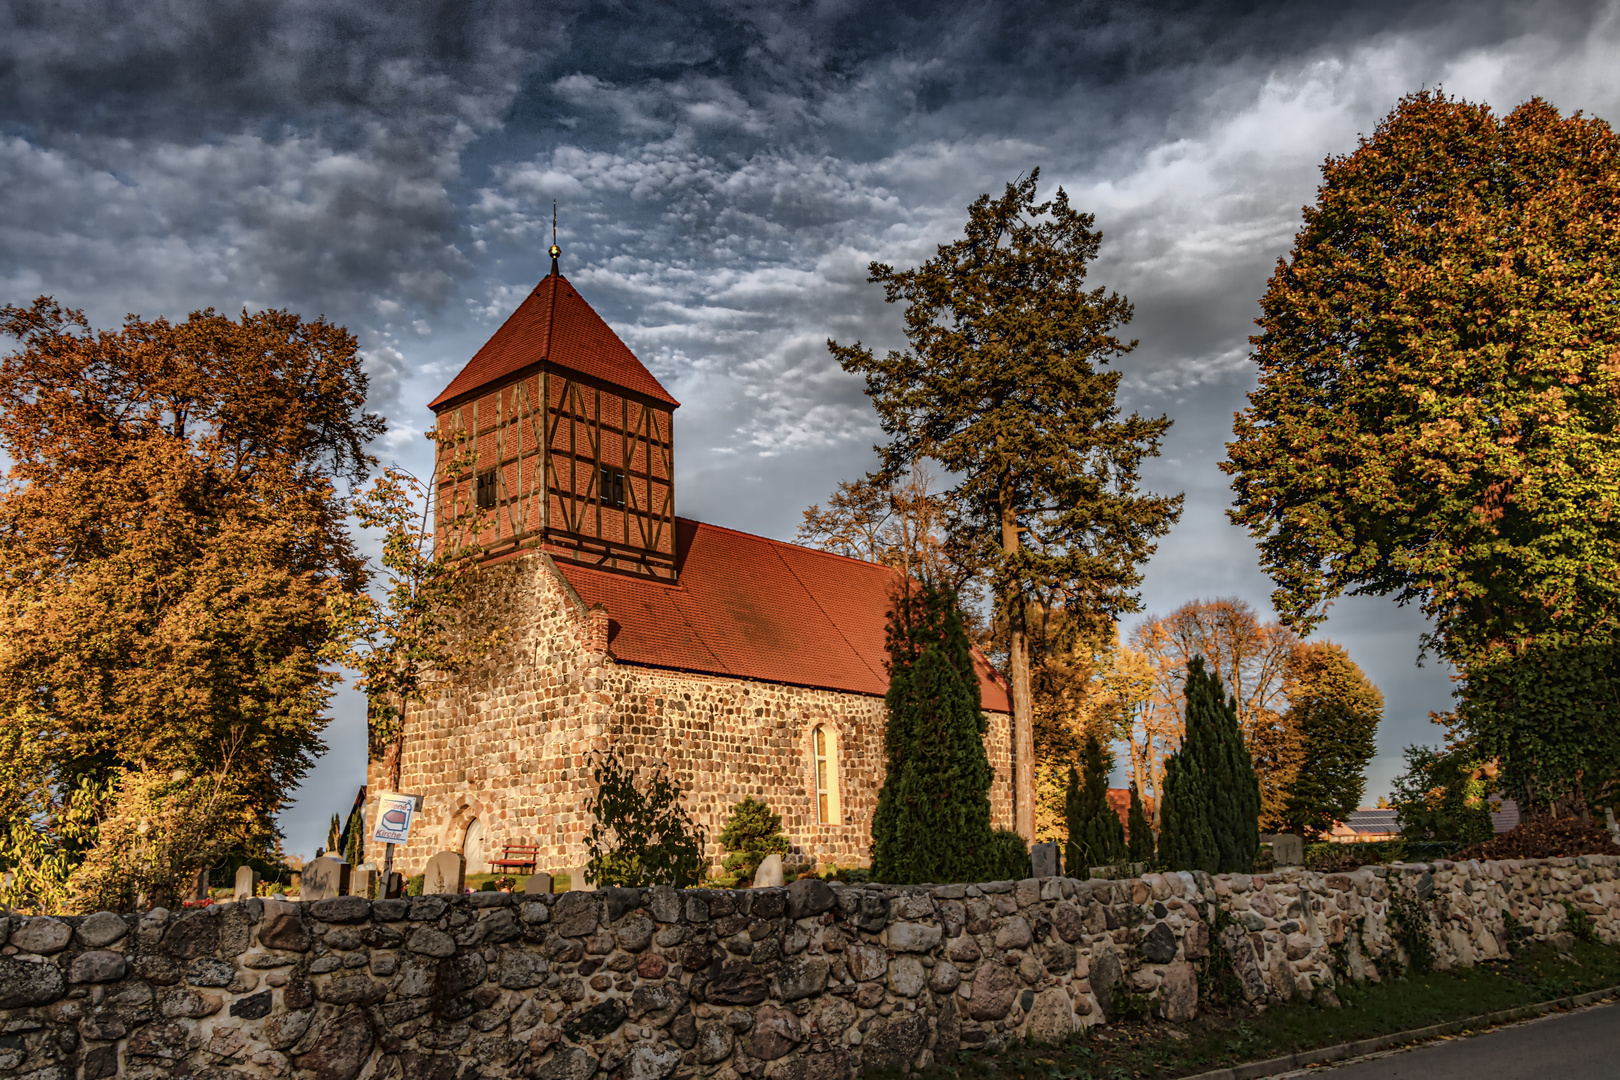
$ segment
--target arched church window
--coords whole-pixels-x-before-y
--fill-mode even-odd
[[[812,746],[816,802],[818,822],[822,824],[837,824],[839,820],[839,809],[837,735],[835,731],[819,724],[812,732]]]

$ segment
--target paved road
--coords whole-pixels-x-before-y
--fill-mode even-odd
[[[1620,1004],[1608,1004],[1560,1014],[1466,1038],[1450,1040],[1334,1068],[1322,1067],[1309,1071],[1327,1080],[1590,1080],[1615,1080],[1620,1077]]]

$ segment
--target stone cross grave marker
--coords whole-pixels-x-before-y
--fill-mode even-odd
[[[777,853],[773,853],[766,856],[761,862],[753,878],[753,888],[779,887],[783,885],[784,870],[781,855]]]
[[[1031,853],[1033,874],[1034,878],[1056,877],[1061,875],[1061,867],[1058,844],[1054,843],[1039,843],[1032,846]]]
[[[256,895],[256,888],[259,881],[259,873],[251,867],[245,865],[237,869],[234,882],[233,899],[239,901],[251,898]]]
[[[596,886],[587,882],[585,876],[586,868],[583,866],[573,868],[569,871],[570,891],[578,891],[589,892],[596,891]]]
[[[436,854],[429,859],[424,875],[423,894],[428,895],[460,894],[464,888],[466,859],[460,852],[444,851]]]
[[[536,872],[525,879],[522,892],[529,895],[544,895],[553,893],[553,879],[551,874],[543,872]]]
[[[325,899],[343,895],[347,890],[351,869],[347,863],[329,856],[324,856],[314,860],[304,868],[301,880],[300,899],[306,901]]]

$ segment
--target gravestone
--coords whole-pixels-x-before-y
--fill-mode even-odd
[[[347,892],[352,895],[370,899],[374,898],[373,891],[377,884],[379,875],[377,869],[367,864],[363,864],[352,871]]]
[[[761,862],[753,878],[753,888],[782,887],[784,874],[781,854],[773,853],[765,857]]]
[[[256,890],[259,879],[259,873],[251,867],[245,865],[238,868],[235,877],[233,893],[233,900],[240,901],[251,898],[256,895]]]
[[[585,876],[586,868],[581,866],[573,868],[569,871],[570,891],[596,892],[596,886],[587,882]]]
[[[209,895],[209,873],[207,869],[198,870],[194,884],[192,898],[198,900],[207,899]]]
[[[387,875],[386,887],[379,899],[398,899],[404,896],[404,879],[402,874],[398,872],[392,872]]]
[[[1606,827],[1613,843],[1620,845],[1620,824],[1617,824],[1616,818],[1612,807],[1605,807]]]
[[[551,874],[543,872],[536,872],[525,879],[522,892],[529,895],[546,895],[553,893],[553,880]]]
[[[1304,859],[1303,841],[1300,836],[1292,834],[1269,834],[1260,836],[1261,842],[1271,844],[1275,867],[1296,866],[1303,865]]]
[[[311,901],[341,896],[347,892],[351,869],[349,864],[329,856],[323,856],[314,860],[303,869],[301,881],[300,900]]]
[[[1032,846],[1031,853],[1033,876],[1037,878],[1055,877],[1062,875],[1058,843],[1038,843]]]
[[[444,851],[436,854],[429,859],[424,874],[423,895],[461,894],[464,888],[466,860],[460,852]]]

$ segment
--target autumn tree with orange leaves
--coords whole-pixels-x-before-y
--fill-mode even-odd
[[[1434,91],[1409,95],[1347,156],[1330,158],[1292,250],[1270,278],[1253,347],[1260,383],[1235,423],[1226,464],[1236,495],[1232,518],[1255,536],[1283,620],[1305,633],[1340,593],[1383,595],[1418,605],[1434,625],[1427,644],[1462,674],[1453,731],[1474,758],[1500,758],[1505,782],[1527,812],[1580,812],[1620,771],[1620,240],[1620,140],[1607,123],[1533,99],[1506,115]]]
[[[1166,616],[1151,616],[1134,628],[1120,656],[1118,682],[1136,685],[1127,733],[1134,777],[1141,790],[1159,792],[1165,758],[1180,742],[1183,725],[1185,679],[1193,659],[1200,657],[1234,700],[1239,727],[1260,781],[1262,825],[1268,829],[1282,826],[1288,788],[1300,768],[1303,742],[1289,722],[1284,689],[1290,656],[1298,637],[1281,623],[1262,621],[1249,604],[1236,597],[1186,603]]]
[[[362,588],[367,572],[346,531],[346,493],[374,464],[365,447],[383,423],[363,410],[367,387],[353,336],[341,327],[277,310],[228,318],[208,309],[177,323],[131,317],[116,331],[93,331],[84,316],[43,297],[30,306],[0,309],[0,329],[22,345],[0,361],[0,450],[11,463],[0,498],[0,850],[16,870],[41,851],[57,859],[55,870],[16,874],[4,902],[36,907],[67,903],[74,888],[99,893],[107,880],[139,889],[137,896],[91,896],[83,901],[173,903],[186,876],[223,858],[228,850],[273,836],[273,816],[321,752],[326,708],[337,675],[319,662],[335,631],[329,599]],[[76,886],[69,874],[83,859],[93,872]],[[98,836],[121,847],[96,852]]]

